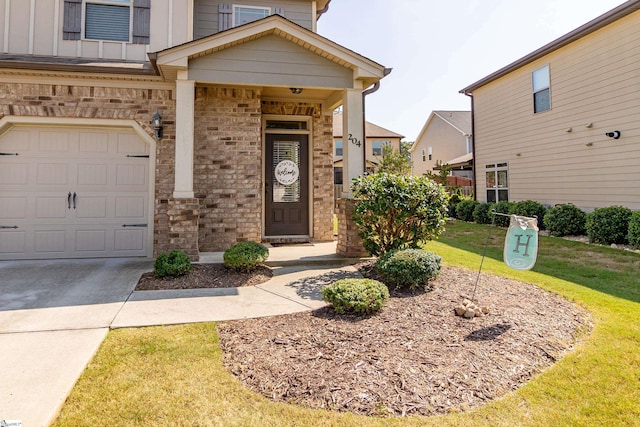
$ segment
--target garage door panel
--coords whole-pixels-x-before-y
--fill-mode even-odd
[[[108,185],[108,164],[84,163],[78,165],[77,184],[81,186],[85,185],[89,186],[100,185]]]
[[[67,234],[65,229],[59,229],[55,230],[40,230],[34,232],[34,252],[38,255],[48,257],[46,256],[64,255],[67,250],[66,234]]]
[[[8,160],[4,162],[0,162],[0,185],[24,185],[28,183],[29,169],[29,165],[26,163],[16,163],[8,164]]]
[[[0,197],[0,219],[4,220],[9,219],[22,219],[26,217],[27,213],[27,207],[28,201],[27,197]],[[1,225],[7,225],[5,224],[0,224]]]
[[[76,251],[80,253],[93,252],[91,253],[101,252],[105,252],[107,248],[106,243],[107,234],[106,230],[101,229],[99,230],[76,230],[75,233]]]
[[[145,217],[146,208],[145,197],[116,197],[115,204],[115,217],[123,219],[136,219],[143,220]]]
[[[71,138],[69,132],[63,131],[40,131],[38,137],[38,151],[43,152],[47,152],[68,153],[70,149]]]
[[[87,197],[79,196],[76,201],[76,218],[108,219],[107,210],[107,197]]]
[[[26,127],[16,126],[0,137],[0,152],[16,152],[19,156],[0,156],[0,255],[0,259],[29,259],[130,256],[147,256],[148,236],[150,180],[149,158],[127,156],[148,156],[149,146],[132,131],[107,129]],[[1,227],[19,227],[7,229]]]
[[[63,195],[56,197],[51,197],[47,196],[35,197],[35,203],[36,207],[35,212],[35,218],[40,220],[51,219],[57,219],[66,218],[68,209],[67,198]]]
[[[24,253],[26,248],[27,235],[26,231],[16,231],[0,230],[0,254],[11,255],[18,255]]]
[[[117,251],[143,251],[145,245],[146,235],[146,229],[122,229],[120,230],[115,230],[114,237],[115,237],[114,248]]]
[[[37,164],[37,168],[36,185],[69,185],[69,165],[61,163],[43,163],[45,162]]]
[[[144,155],[149,154],[149,146],[145,143],[133,133],[117,133],[117,153],[125,155]]]
[[[89,153],[94,154],[98,153],[107,154],[109,153],[109,134],[102,132],[79,132],[79,153]]]

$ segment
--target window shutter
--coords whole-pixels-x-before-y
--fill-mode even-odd
[[[233,10],[231,4],[224,4],[220,3],[219,6],[219,31],[223,31],[229,29],[233,27],[232,18],[232,14]]]
[[[285,17],[285,13],[284,8],[273,8],[272,10],[272,14],[276,14],[281,16],[284,17]]]
[[[135,44],[150,44],[150,14],[151,0],[134,0],[133,5],[133,38],[132,42]]]
[[[63,40],[80,40],[81,36],[82,0],[64,0],[63,34]]]

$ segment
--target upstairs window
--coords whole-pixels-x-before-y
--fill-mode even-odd
[[[383,147],[390,145],[390,141],[384,141],[374,140],[373,142],[372,140],[372,145],[373,155],[378,156],[383,156]]]
[[[335,156],[343,156],[343,141],[341,140],[335,140]]]
[[[537,113],[550,110],[551,106],[550,99],[550,82],[549,67],[548,65],[537,70],[532,73],[532,82],[534,106],[534,113]]]
[[[273,14],[277,14],[284,17],[285,13],[284,8],[274,8],[254,6],[239,5],[224,3],[218,5],[219,9],[218,22],[219,31],[223,31],[233,27],[242,25],[264,18]]]
[[[271,8],[249,6],[245,6],[233,5],[233,20],[234,26],[238,26],[264,18],[271,14]]]
[[[126,42],[137,44],[150,44],[150,14],[151,0],[64,0],[63,40],[82,40],[80,39]]]
[[[114,1],[97,2],[87,1],[85,7],[85,39],[120,41],[129,42],[130,38],[131,4],[131,0],[112,0]]]

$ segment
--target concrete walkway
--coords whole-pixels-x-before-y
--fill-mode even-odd
[[[141,274],[153,268],[151,261],[142,259],[118,259],[0,262],[0,349],[4,350],[0,363],[3,385],[0,389],[0,420],[21,420],[24,426],[46,426],[55,418],[66,397],[107,334],[109,328],[119,328],[217,321],[284,314],[310,310],[324,306],[319,289],[339,278],[359,276],[354,267],[344,265],[351,261],[335,256],[335,242],[321,244],[285,246],[270,248],[269,264],[274,267],[274,277],[267,282],[253,287],[214,289],[151,291],[133,291]],[[201,262],[222,262],[222,253],[201,254]]]

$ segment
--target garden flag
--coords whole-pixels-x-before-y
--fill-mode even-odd
[[[504,250],[504,261],[511,268],[519,270],[530,270],[535,264],[537,258],[538,244],[538,233],[537,218],[524,217],[515,215],[510,215],[510,225],[506,234]]]

